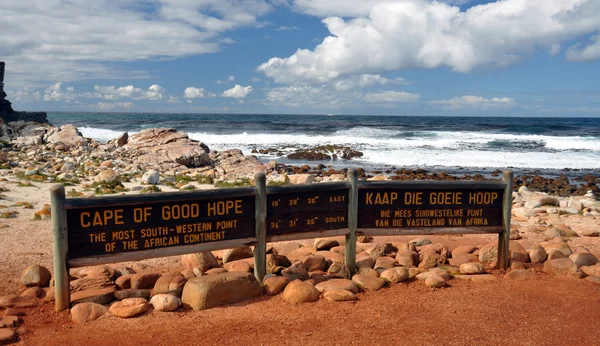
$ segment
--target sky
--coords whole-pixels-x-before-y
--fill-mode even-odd
[[[493,1],[448,0],[442,1],[416,0],[15,0],[0,0],[0,61],[6,61],[5,91],[16,110],[91,112],[279,113],[292,114],[420,115],[600,117],[600,0],[515,0]]]

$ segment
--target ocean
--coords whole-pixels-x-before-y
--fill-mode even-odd
[[[52,125],[75,124],[84,136],[105,142],[127,131],[131,134],[147,128],[160,127],[171,127],[188,133],[191,138],[204,142],[211,150],[240,149],[248,156],[253,150],[275,148],[284,153],[328,144],[349,146],[365,155],[352,161],[336,160],[322,163],[336,167],[362,166],[375,169],[422,168],[457,172],[464,170],[475,172],[510,168],[514,170],[550,172],[575,171],[579,174],[600,174],[600,119],[586,118],[439,117],[407,116],[371,116],[240,114],[158,114],[136,113],[70,113],[50,112],[47,117]],[[276,160],[281,163],[298,164],[303,163],[277,156],[254,154],[263,161]]]

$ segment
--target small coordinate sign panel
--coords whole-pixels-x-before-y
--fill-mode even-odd
[[[160,203],[148,203],[136,205],[117,205],[67,209],[68,241],[68,257],[72,259],[118,253],[139,251],[236,239],[252,238],[255,234],[255,196],[250,196],[239,197],[199,199],[193,199]]]
[[[394,188],[371,188],[359,189],[358,198],[358,228],[389,228],[389,229],[474,227],[502,226],[502,219],[503,189],[476,189],[454,188],[440,188],[432,187],[420,189]]]
[[[348,214],[349,192],[348,187],[343,189],[308,192],[299,192],[271,194],[267,195],[267,235],[277,235],[348,228]]]

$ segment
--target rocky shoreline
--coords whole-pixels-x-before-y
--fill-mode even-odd
[[[176,257],[90,267],[71,270],[72,322],[78,324],[109,316],[127,318],[160,311],[180,311],[181,306],[199,310],[245,301],[264,295],[281,295],[283,303],[294,304],[324,300],[332,302],[361,300],[365,292],[378,291],[394,285],[422,285],[436,289],[450,289],[453,281],[466,280],[476,285],[504,280],[534,282],[542,277],[570,278],[592,285],[600,284],[600,207],[596,176],[589,176],[582,182],[574,182],[564,178],[553,179],[532,175],[517,175],[514,182],[510,243],[511,270],[496,270],[497,240],[492,235],[440,237],[359,237],[356,248],[358,272],[352,276],[344,264],[344,238],[331,238],[269,244],[267,263],[268,276],[261,283],[251,274],[254,266],[253,249],[249,247],[193,254]],[[315,183],[346,180],[345,170],[319,165],[296,166],[261,162],[254,156],[245,156],[240,150],[212,151],[205,145],[173,129],[148,129],[130,136],[126,133],[104,144],[82,136],[75,126],[65,125],[59,128],[46,124],[19,121],[2,124],[2,150],[0,154],[0,184],[5,193],[0,200],[0,240],[8,263],[1,280],[0,309],[4,328],[0,328],[0,341],[13,342],[26,333],[19,325],[22,314],[34,313],[31,309],[53,302],[50,209],[48,188],[57,182],[65,186],[69,197],[90,197],[103,194],[177,191],[249,185],[257,171],[266,173],[270,185]],[[420,169],[404,169],[385,171],[367,171],[359,169],[361,179],[380,180],[487,180],[480,174],[453,175]],[[491,173],[492,178],[499,179],[501,171]],[[460,239],[450,245],[447,238]]]

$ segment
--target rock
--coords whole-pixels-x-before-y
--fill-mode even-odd
[[[580,253],[577,253],[571,254],[568,258],[579,267],[586,266],[592,266],[598,263],[599,262],[597,257],[590,253],[584,252]]]
[[[407,268],[403,267],[393,267],[395,268],[391,268],[384,271],[380,274],[380,278],[392,283],[399,283],[408,280],[409,274],[409,272]]]
[[[584,236],[589,237],[596,237],[600,236],[600,231],[598,230],[591,229],[587,229],[582,232],[583,237]]]
[[[357,299],[356,295],[353,293],[349,291],[343,290],[332,290],[325,292],[323,295],[325,300],[332,302],[353,301]]]
[[[307,270],[306,269],[306,268],[302,262],[294,262],[290,267],[285,269],[281,272],[283,276],[287,277],[290,281],[299,280],[305,280],[309,279],[309,275]]]
[[[127,144],[128,139],[129,137],[128,132],[125,132],[111,141],[116,144],[117,147],[121,147]]]
[[[139,274],[134,274],[131,278],[130,284],[132,289],[150,289],[154,287],[156,282],[160,278],[161,274],[157,273],[141,273]]]
[[[370,255],[365,252],[362,252],[356,255],[356,266],[357,270],[359,270],[364,267],[367,268],[371,268],[375,265],[375,261]]]
[[[394,258],[386,256],[385,256],[377,258],[374,267],[375,271],[379,269],[384,270],[389,269],[397,266],[397,263]]]
[[[0,297],[0,307],[5,308],[25,308],[34,307],[40,305],[41,301],[36,297],[26,296],[22,296],[11,294]]]
[[[560,259],[555,259],[549,260],[544,263],[543,270],[548,274],[559,276],[575,278],[580,278],[584,275],[579,269],[576,264],[567,258],[562,258]]]
[[[26,296],[34,297],[42,299],[45,297],[46,293],[46,292],[43,288],[39,287],[30,287],[21,293],[21,296],[25,297]]]
[[[202,310],[229,304],[233,304],[257,297],[262,294],[262,288],[260,284],[251,273],[230,272],[217,275],[213,274],[191,279],[184,286],[182,297],[182,302],[189,305],[195,310]]]
[[[378,278],[380,275],[378,271],[368,267],[361,267],[359,271],[359,273],[366,276],[370,276],[376,278]]]
[[[98,278],[105,277],[111,280],[116,279],[118,275],[115,269],[107,265],[102,265],[96,266],[86,268],[78,272],[78,276],[84,278]]]
[[[332,279],[320,283],[314,286],[320,293],[324,293],[331,290],[344,290],[349,291],[353,293],[358,293],[358,288],[356,284],[352,280],[346,279]]]
[[[483,263],[491,263],[497,259],[498,251],[498,241],[493,241],[483,246],[479,251],[479,261]],[[509,246],[509,259],[516,261],[525,262],[523,263],[529,262],[529,255],[525,250],[519,243],[514,241],[510,241]]]
[[[289,178],[290,184],[296,185],[303,184],[311,184],[315,181],[313,175],[309,174],[292,174],[294,175],[289,175]]]
[[[180,258],[185,268],[191,269],[198,268],[203,273],[210,269],[219,267],[219,264],[216,258],[212,253],[207,251],[207,252],[196,253],[192,254],[184,255]]]
[[[336,252],[330,251],[318,251],[314,254],[316,255],[325,257],[328,263],[332,263],[336,262],[340,263],[344,263],[345,261],[344,255]]]
[[[148,289],[122,289],[124,290],[119,290],[114,293],[114,295],[115,299],[120,300],[131,298],[140,298],[149,299],[151,295],[151,291]]]
[[[329,267],[327,271],[327,275],[331,278],[337,278],[350,279],[351,275],[349,270],[344,264],[340,263],[332,263],[330,267]]]
[[[254,257],[254,254],[251,248],[247,246],[243,246],[245,247],[242,247],[231,249],[224,250],[223,255],[223,263],[227,263],[233,261]]]
[[[376,291],[382,288],[386,284],[385,280],[375,277],[367,275],[360,274],[356,274],[352,277],[352,281],[360,288],[364,290],[372,290]]]
[[[184,286],[187,279],[178,273],[163,274],[156,282],[153,289],[153,294],[164,294],[168,293],[173,294],[180,296]]]
[[[89,302],[90,303],[95,303],[103,305],[108,304],[114,300],[114,294],[116,290],[115,288],[104,288],[100,289],[90,289],[71,293],[70,300],[72,305]]]
[[[85,145],[87,143],[83,136],[74,125],[68,124],[60,127],[59,130],[50,135],[46,138],[47,143],[56,145],[60,143],[64,145],[64,149],[67,150]]]
[[[160,179],[160,175],[158,171],[154,170],[150,170],[143,174],[142,178],[142,182],[145,184],[149,184],[154,185],[158,184]]]
[[[174,311],[178,309],[181,305],[181,301],[178,297],[168,294],[156,294],[151,298],[150,303],[154,308],[154,310],[159,311]]]
[[[445,263],[445,259],[439,254],[434,252],[429,252],[425,254],[419,264],[418,268],[423,269],[429,269]]]
[[[360,243],[368,243],[372,241],[373,239],[373,237],[371,236],[358,236],[357,238],[357,242]]]
[[[411,244],[418,247],[418,246],[429,245],[427,244],[432,244],[432,241],[426,238],[417,238],[409,241],[409,244]]]
[[[532,272],[528,270],[524,269],[519,269],[515,270],[511,270],[509,273],[505,274],[503,278],[507,280],[522,281],[526,281],[533,280],[537,279],[537,276]]]
[[[235,260],[224,264],[223,268],[228,271],[231,272],[251,272],[252,270],[250,264],[245,260]]]
[[[482,264],[480,263],[473,262],[471,263],[465,263],[460,265],[460,269],[459,269],[461,274],[471,275],[474,274],[481,274],[485,272]]]
[[[419,257],[417,253],[409,250],[404,250],[400,251],[400,249],[397,253],[395,260],[400,266],[411,267],[415,266],[417,262],[418,257]]]
[[[597,265],[589,266],[582,266],[580,269],[582,272],[589,276],[600,276],[600,264],[595,264]]]
[[[597,285],[600,285],[600,276],[589,276],[584,279],[587,280],[589,282],[593,283]]]
[[[285,256],[290,253],[301,248],[301,246],[299,243],[293,242],[288,242],[284,244],[281,249],[278,253]]]
[[[528,249],[528,253],[531,261],[531,263],[542,263],[546,260],[547,256],[546,250],[541,246],[539,244]]]
[[[579,235],[569,227],[565,225],[562,225],[558,224],[544,232],[545,235],[550,238],[561,237],[578,237]]]
[[[552,249],[548,252],[546,260],[558,259],[563,258],[567,258],[567,257],[564,253],[557,249]]]
[[[338,241],[334,239],[330,238],[316,238],[314,241],[314,247],[318,250],[329,250],[332,248],[340,245]]]
[[[104,184],[111,184],[120,182],[120,177],[119,173],[111,169],[106,169],[101,171],[94,177],[94,181],[95,183]]]
[[[71,291],[80,291],[92,289],[115,288],[115,283],[107,277],[87,278],[88,277],[74,280],[69,283]]]
[[[291,265],[291,263],[287,257],[282,255],[274,254],[266,254],[266,265],[267,273],[272,274],[279,274],[282,270]]]
[[[214,268],[205,272],[204,274],[220,274],[225,273],[228,271],[223,268]]]
[[[512,213],[514,216],[527,219],[528,218],[533,217],[537,215],[537,213],[535,209],[525,208],[524,207],[520,208],[514,208],[513,206]]]
[[[111,314],[121,318],[129,318],[137,316],[142,314],[149,310],[149,305],[147,300],[142,298],[129,298],[121,301],[117,301],[109,307],[109,311]]]
[[[35,264],[31,265],[24,269],[21,275],[21,282],[24,286],[29,287],[35,286],[40,287],[48,287],[51,279],[51,275],[48,269],[39,265]]]
[[[288,284],[284,290],[283,295],[283,300],[288,303],[293,304],[312,302],[319,300],[319,291],[315,287],[308,283],[298,280],[294,280]]]
[[[415,276],[419,280],[425,280],[429,277],[434,275],[440,277],[446,281],[450,280],[451,277],[448,271],[444,269],[440,268],[433,268],[425,272],[423,272]]]
[[[12,315],[8,315],[5,313],[4,317],[0,317],[0,328],[12,328],[16,327],[22,322],[20,317],[18,316]]]
[[[392,253],[395,249],[391,243],[379,243],[381,244],[377,244],[369,250],[369,254],[374,260]]]
[[[514,270],[522,269],[526,269],[523,263],[518,261],[511,261],[510,266],[511,269]]]
[[[455,248],[451,253],[452,253],[452,257],[459,256],[463,256],[471,254],[478,249],[477,248],[477,247],[469,245],[460,245]]]
[[[289,278],[282,276],[273,276],[265,279],[263,285],[265,289],[265,293],[268,295],[276,295],[283,291],[285,288],[291,281]]]
[[[93,321],[104,315],[108,309],[106,306],[100,304],[94,303],[83,303],[75,305],[70,311],[71,313],[71,318],[74,323],[80,324]]]
[[[465,263],[469,263],[473,260],[477,260],[477,257],[473,255],[463,256],[454,256],[453,254],[453,257],[448,259],[448,264],[455,266],[459,266]]]
[[[0,345],[5,345],[10,344],[18,341],[17,335],[13,329],[7,328],[0,328]]]
[[[435,288],[440,288],[445,286],[446,285],[446,281],[444,279],[437,275],[431,275],[425,279],[425,283],[428,287]]]
[[[573,253],[571,249],[567,243],[562,241],[557,241],[559,242],[543,242],[539,244],[545,249],[545,251],[550,255],[550,251],[554,249],[561,251],[565,256],[569,256]]]
[[[312,256],[308,256],[304,262],[305,268],[306,266],[307,271],[311,272],[316,271],[322,271],[326,270],[327,261],[326,261],[325,257],[318,255],[310,255]]]

